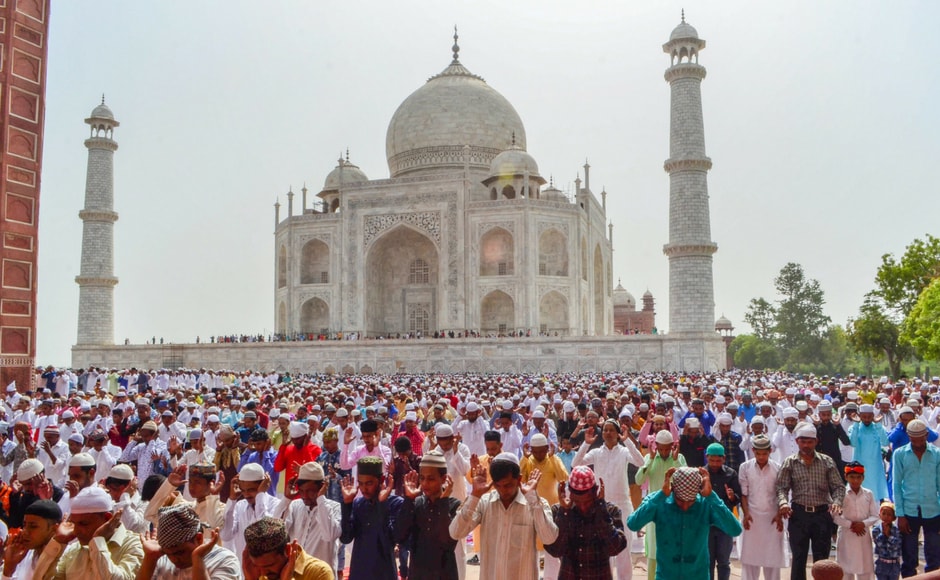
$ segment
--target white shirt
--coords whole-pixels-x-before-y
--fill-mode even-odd
[[[756,513],[769,513],[776,514],[778,510],[777,499],[775,489],[775,480],[780,468],[779,464],[772,460],[768,460],[767,464],[762,468],[757,465],[756,459],[750,459],[741,464],[739,471],[739,480],[742,495],[747,496],[749,511]]]
[[[447,465],[448,475],[453,479],[453,488],[451,492],[451,496],[461,501],[467,498],[467,481],[466,476],[470,469],[470,451],[468,447],[462,443],[459,443],[456,450],[452,448],[449,452],[445,452],[438,446],[434,448],[444,455]]]
[[[297,540],[306,553],[327,563],[336,571],[337,566],[338,542],[341,532],[341,507],[339,503],[321,496],[314,507],[308,508],[301,499],[294,500],[290,503],[285,520],[288,536]]]
[[[258,493],[255,499],[255,506],[250,506],[247,500],[243,499],[236,501],[229,500],[226,504],[224,519],[224,524],[220,532],[223,545],[238,555],[242,554],[246,545],[244,534],[245,529],[251,524],[267,516],[275,516],[279,500],[267,493]]]
[[[605,499],[610,502],[614,503],[624,510],[624,502],[628,503],[629,513],[624,513],[624,518],[632,512],[627,473],[627,462],[641,468],[644,463],[644,459],[631,440],[627,440],[623,445],[616,445],[612,448],[608,448],[606,443],[590,451],[586,442],[581,445],[572,461],[572,467],[583,465],[592,465],[596,477],[604,481]]]
[[[536,538],[544,544],[555,543],[559,531],[552,518],[551,509],[546,500],[539,498],[534,490],[524,497],[520,490],[508,508],[504,507],[496,491],[488,492],[480,498],[470,495],[461,506],[456,517],[452,520],[449,529],[451,538],[462,541],[480,524],[481,558],[480,578],[491,580],[539,580],[538,554]]]
[[[67,464],[70,457],[70,453],[67,444],[61,440],[51,447],[51,451],[56,458],[56,462],[53,463],[47,451],[38,446],[36,451],[37,457],[43,465],[46,476],[53,484],[59,487],[63,487],[66,481],[67,469]]]
[[[460,435],[463,443],[469,448],[470,453],[482,457],[486,452],[484,437],[485,433],[488,429],[486,422],[482,417],[478,417],[476,421],[472,422],[466,419],[462,420],[454,427],[454,431]]]
[[[176,421],[168,427],[161,422],[158,425],[158,438],[165,443],[167,443],[171,437],[176,437],[181,444],[185,442],[187,433],[187,427],[182,423]]]

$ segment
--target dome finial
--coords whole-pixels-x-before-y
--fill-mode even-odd
[[[550,174],[550,187],[554,187],[553,180],[553,174]]]
[[[681,22],[684,23],[685,23],[684,8],[682,8],[681,11]]]
[[[102,97],[101,104],[104,105],[105,103],[105,95],[106,94],[102,93]]]
[[[516,146],[516,142],[515,131],[512,132],[511,141],[511,147],[513,147],[514,148]]]
[[[452,48],[453,54],[453,64],[459,63],[459,55],[458,34],[457,27],[455,24],[454,29],[454,44]]]
[[[346,150],[346,163],[348,164],[350,160],[350,154],[349,147],[347,147]]]

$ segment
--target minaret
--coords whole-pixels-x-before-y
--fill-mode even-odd
[[[114,345],[114,315],[113,290],[118,280],[113,274],[113,229],[119,215],[113,211],[113,155],[119,146],[113,139],[113,129],[119,126],[110,109],[105,104],[102,96],[102,103],[96,107],[85,121],[91,128],[90,136],[85,142],[88,152],[88,159],[84,209],[78,213],[83,222],[82,250],[80,274],[74,279],[80,285],[78,329],[76,345]]]
[[[698,37],[697,31],[685,22],[683,10],[682,21],[673,31],[663,50],[671,56],[671,66],[665,71],[665,79],[671,86],[670,155],[663,165],[670,177],[669,243],[663,247],[670,263],[670,296],[669,333],[714,333],[714,299],[712,255],[717,251],[717,245],[711,240],[707,180],[707,173],[713,163],[706,157],[700,84],[706,74],[706,69],[698,64],[699,51],[705,48],[706,43]]]

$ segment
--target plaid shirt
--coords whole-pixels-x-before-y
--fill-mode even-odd
[[[741,448],[743,439],[741,435],[733,431],[729,431],[728,434],[720,438],[719,443],[725,448],[725,462],[724,464],[737,472],[741,464],[746,460],[744,452]]]
[[[814,460],[808,465],[804,464],[800,454],[791,455],[784,460],[778,473],[776,483],[777,505],[781,507],[789,504],[788,495],[792,490],[792,499],[793,503],[811,507],[832,504],[841,506],[845,493],[843,482],[833,459],[826,455],[814,451]]]
[[[885,535],[883,529],[883,525],[879,523],[872,528],[872,533],[874,544],[874,550],[876,558],[883,558],[891,560],[899,560],[902,556],[902,542],[899,530],[896,524],[892,524],[889,536]]]
[[[612,573],[609,558],[615,556],[628,547],[620,508],[599,499],[591,511],[585,514],[574,508],[564,509],[558,504],[552,506],[552,517],[559,530],[558,537],[553,544],[545,546],[545,550],[550,554],[562,560],[558,580],[612,580]]]

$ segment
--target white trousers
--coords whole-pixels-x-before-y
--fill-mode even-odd
[[[466,574],[466,567],[467,567],[465,551],[466,543],[466,537],[462,537],[457,543],[454,550],[455,552],[459,580],[465,580]]]
[[[557,580],[560,570],[560,559],[553,556],[544,551],[540,551],[544,559],[544,564],[542,577],[546,580]]]
[[[763,570],[763,580],[780,580],[780,568],[763,567],[756,565],[742,565],[742,571],[741,580],[760,580],[761,576],[761,570]]]
[[[633,511],[631,499],[628,497],[621,502],[612,502],[620,508],[622,513],[622,517],[627,544],[625,549],[616,556],[610,559],[612,570],[616,572],[616,576],[618,580],[632,580],[633,576],[632,546],[634,537],[633,532],[626,527],[626,521],[628,517]]]

